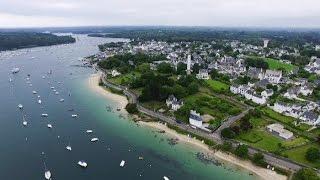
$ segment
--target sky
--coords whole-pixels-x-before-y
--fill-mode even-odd
[[[284,27],[299,28],[303,27],[314,28],[320,28],[320,0],[155,0],[55,0],[0,0],[0,27],[49,27],[84,26],[126,25],[148,25],[152,26],[156,25],[173,26],[205,26],[228,27]]]

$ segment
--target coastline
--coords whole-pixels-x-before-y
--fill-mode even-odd
[[[110,100],[115,103],[117,108],[121,108],[120,112],[128,114],[127,113],[127,112],[125,109],[125,108],[128,103],[128,99],[124,96],[112,93],[107,89],[101,86],[99,86],[99,82],[101,75],[102,74],[97,73],[96,74],[92,74],[88,79],[87,82],[88,80],[87,84],[89,88],[90,89],[96,93],[99,94],[105,98],[106,98],[109,100]]]
[[[242,160],[233,155],[218,151],[215,152],[209,148],[209,146],[196,139],[190,138],[187,136],[177,133],[176,131],[169,128],[163,124],[156,122],[149,122],[139,121],[138,123],[139,125],[159,130],[165,131],[166,134],[179,140],[179,143],[183,143],[195,147],[204,151],[209,155],[214,158],[220,161],[226,162],[228,164],[238,167],[242,168],[251,172],[261,179],[268,180],[272,179],[277,180],[284,180],[288,179],[287,176],[279,174],[274,171],[265,168],[259,167],[251,163],[250,161]],[[91,90],[116,103],[117,107],[121,107],[121,112],[126,113],[125,107],[128,103],[128,99],[124,96],[112,93],[105,88],[99,86],[99,81],[101,74],[97,73],[90,76],[88,80],[88,86]]]

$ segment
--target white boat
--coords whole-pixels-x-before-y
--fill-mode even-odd
[[[32,91],[33,94],[37,94],[37,92],[36,91]]]
[[[36,96],[39,98],[40,98],[40,95]]]
[[[56,89],[53,89],[53,92],[56,92]]]
[[[81,160],[79,162],[78,160],[78,165],[84,168],[86,168],[88,165],[85,161]]]
[[[12,78],[9,78],[9,82],[12,82],[13,81]]]
[[[52,86],[53,87],[49,87],[52,89],[56,88]]]
[[[93,138],[92,137],[91,142],[95,142],[99,140],[98,138]]]
[[[70,145],[69,145],[65,147],[67,148],[66,149],[69,151],[73,150],[72,149]]]
[[[64,99],[61,99],[58,101],[63,102],[64,102]]]
[[[23,105],[21,104],[19,104],[18,107],[19,109],[23,109]]]
[[[92,130],[86,130],[86,133],[92,133],[94,131]]]
[[[56,95],[59,95],[59,92],[55,92]]]
[[[42,113],[44,114],[41,114],[42,117],[48,117],[48,114]]]
[[[13,74],[17,73],[21,70],[18,68],[13,68],[11,71]]]
[[[165,176],[163,176],[163,179],[165,180],[169,180],[169,178]]]
[[[42,79],[45,79],[45,76],[42,76]]]
[[[120,164],[120,167],[124,167],[125,163],[125,161],[123,159]]]
[[[38,102],[40,104],[43,102],[39,99]]]
[[[53,126],[51,124],[47,124],[47,127],[51,129]]]
[[[51,178],[51,173],[48,169],[46,172],[45,170],[45,179],[50,180]]]
[[[77,114],[73,114],[72,116],[71,114],[72,118],[76,118],[78,115]]]
[[[27,126],[28,122],[25,120],[25,116],[23,116],[23,126]]]

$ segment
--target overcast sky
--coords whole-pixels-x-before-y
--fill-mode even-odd
[[[190,26],[216,26],[239,27],[248,27],[252,26],[265,27],[320,27],[320,0],[0,0],[0,27],[39,27],[70,26],[105,25],[167,25]]]

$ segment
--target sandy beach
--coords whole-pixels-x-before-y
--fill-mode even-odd
[[[180,134],[173,130],[169,128],[163,124],[155,122],[147,122],[139,121],[138,123],[143,126],[156,129],[165,131],[166,134],[172,137],[179,139],[179,143],[185,143],[192,146],[204,151],[214,158],[218,160],[223,161],[232,165],[236,165],[236,166],[247,170],[255,174],[262,179],[267,180],[273,179],[274,180],[285,180],[288,178],[285,176],[277,173],[268,169],[259,167],[254,165],[249,161],[242,160],[232,155],[223,152],[217,151],[215,152],[209,148],[210,147],[196,139],[190,138],[187,136]],[[121,107],[121,111],[127,113],[124,108],[128,102],[127,97],[112,93],[106,89],[98,85],[99,84],[100,74],[97,73],[90,76],[88,80],[88,87],[95,92],[101,95],[109,100],[116,102],[117,107]]]
[[[101,86],[99,86],[99,81],[101,76],[99,73],[91,75],[88,79],[88,87],[93,91],[101,95],[109,100],[113,101],[116,105],[117,108],[121,108],[121,112],[123,113],[127,113],[127,111],[125,109],[125,107],[128,103],[128,101],[126,97],[121,95],[111,93],[109,90]]]
[[[247,170],[255,174],[260,178],[266,180],[271,180],[269,179],[278,180],[286,180],[287,178],[286,176],[279,174],[278,174],[274,171],[256,166],[249,161],[242,160],[238,158],[233,155],[229,154],[219,151],[214,152],[214,151],[210,149],[207,145],[196,139],[190,138],[187,136],[180,134],[164,125],[164,124],[156,122],[146,122],[140,121],[139,123],[140,125],[156,129],[165,131],[167,135],[171,136],[175,138],[179,139],[179,143],[185,143],[191,145],[204,151],[214,158],[218,160],[223,161],[229,164],[235,165],[239,167]]]

